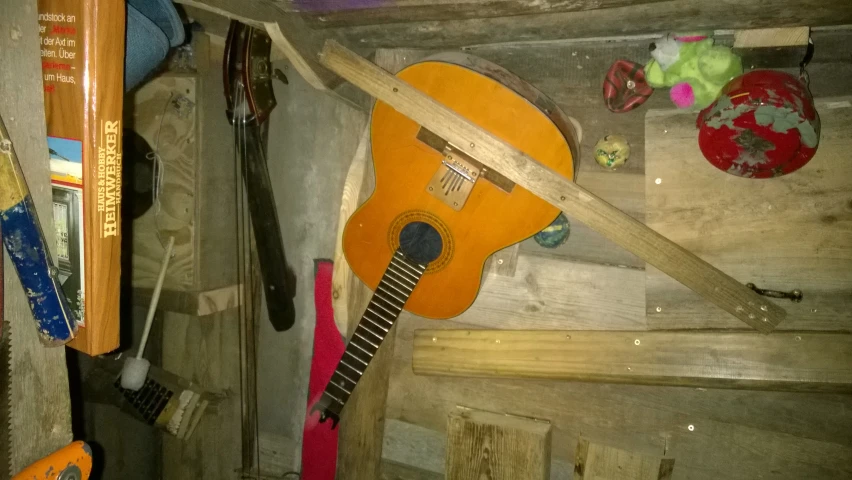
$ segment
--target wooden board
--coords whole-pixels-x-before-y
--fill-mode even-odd
[[[394,0],[390,2],[349,4],[343,3],[323,3],[315,4],[298,0],[283,2],[282,8],[289,11],[299,11],[312,28],[421,21],[437,21],[467,18],[503,17],[529,14],[565,12],[608,8],[663,1],[661,0],[601,0],[592,2],[585,0],[562,1],[558,0],[545,0],[536,2],[509,0]]]
[[[674,459],[641,455],[628,451],[590,442],[586,439],[580,438],[576,451],[574,477],[575,480],[671,480],[674,464]]]
[[[65,348],[46,348],[40,343],[26,296],[10,260],[4,257],[4,315],[8,330],[4,327],[3,336],[11,335],[11,379],[0,379],[0,395],[9,395],[11,406],[11,425],[0,425],[0,441],[9,442],[11,453],[11,466],[16,472],[38,459],[68,444],[72,439],[71,416]],[[0,110],[19,159],[51,250],[56,252],[52,208],[52,201],[46,140],[36,4],[34,1],[14,0],[4,5],[0,21],[0,63],[6,67],[0,69]],[[8,472],[0,472],[1,478]]]
[[[852,143],[847,136],[852,126],[852,104],[849,97],[816,102],[822,124],[821,144],[814,159],[797,172],[782,177],[760,181],[728,175],[711,166],[703,157],[697,145],[694,115],[670,111],[650,111],[646,118],[646,217],[649,226],[729,273],[740,282],[754,282],[758,287],[786,291],[801,289],[805,299],[797,305],[789,301],[772,300],[790,313],[782,329],[848,330],[852,324],[852,275],[852,204],[848,193],[852,188],[852,177],[845,159]],[[723,312],[650,267],[647,271],[647,311],[649,327],[657,329],[702,328],[735,328],[741,326]]]
[[[845,333],[775,333],[765,337],[755,333],[540,331],[466,330],[422,330],[415,333],[412,364],[415,374],[434,375],[523,378],[540,378],[558,380],[688,386],[707,388],[743,388],[775,390],[852,393],[852,335]]]
[[[551,428],[550,422],[502,414],[459,408],[448,415],[446,477],[455,480],[478,480],[484,477],[496,480],[545,480],[550,478]]]
[[[463,328],[457,323],[413,319],[399,324],[388,401],[387,418],[398,420],[442,434],[446,429],[446,415],[458,405],[474,406],[479,409],[547,419],[553,423],[553,459],[573,464],[578,437],[641,454],[677,458],[676,477],[706,480],[721,478],[751,480],[783,473],[791,478],[828,479],[849,477],[852,473],[852,411],[847,408],[849,395],[604,384],[492,378],[457,378],[413,374],[411,362],[414,332],[422,328]]]
[[[793,27],[741,30],[734,32],[733,52],[741,57],[743,64],[747,68],[769,68],[798,67],[807,55],[810,33],[810,28],[806,26]]]
[[[321,63],[359,87],[440,136],[468,155],[479,160],[485,165],[500,172],[519,186],[523,187],[664,271],[753,328],[764,333],[771,331],[787,315],[782,308],[763,299],[722,272],[571,181],[556,174],[527,155],[456,114],[452,110],[333,41],[328,41],[321,55]]]
[[[197,78],[191,74],[165,74],[145,83],[127,99],[129,105],[125,115],[125,125],[143,137],[154,152],[159,154],[164,166],[159,200],[161,206],[154,205],[144,215],[133,222],[132,281],[134,287],[152,288],[157,278],[168,238],[175,236],[174,255],[170,261],[164,284],[166,290],[186,291],[196,288],[199,264],[196,212],[197,174],[199,162],[197,134],[198,110]]]
[[[470,18],[448,19],[441,22],[421,21],[368,25],[356,25],[324,30],[327,36],[347,44],[370,48],[391,47],[432,48],[450,48],[464,46],[513,42],[539,42],[551,40],[610,37],[626,35],[659,35],[666,32],[724,29],[748,29],[808,25],[813,26],[844,25],[852,23],[852,4],[843,0],[779,0],[768,4],[753,2],[722,2],[711,0],[671,0],[661,3],[643,3],[623,7],[567,12],[554,12],[532,15],[488,18]],[[641,21],[625,21],[625,19],[641,19]]]

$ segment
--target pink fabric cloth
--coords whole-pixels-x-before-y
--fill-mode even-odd
[[[301,480],[334,480],[335,476],[338,445],[338,430],[332,430],[332,422],[319,423],[319,412],[310,412],[314,405],[321,397],[325,387],[331,378],[339,360],[344,353],[344,343],[334,321],[332,305],[332,280],[333,262],[319,259],[316,263],[315,290],[316,322],[309,385],[309,396],[303,436]]]

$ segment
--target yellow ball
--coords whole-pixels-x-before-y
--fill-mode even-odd
[[[629,159],[630,153],[630,146],[626,139],[619,135],[607,135],[599,140],[594,147],[594,155],[598,164],[607,169],[614,170],[622,165]]]

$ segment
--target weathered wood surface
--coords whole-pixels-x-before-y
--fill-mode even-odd
[[[466,408],[457,408],[448,415],[446,477],[455,480],[478,480],[482,477],[497,480],[546,480],[550,478],[551,462],[551,427],[550,422],[508,415],[474,410]]]
[[[166,479],[200,478],[219,479],[233,479],[241,468],[241,452],[240,448],[241,428],[239,325],[238,310],[234,308],[201,319],[194,316],[166,312],[163,319],[163,343],[162,365],[164,369],[191,381],[212,393],[221,396],[216,409],[211,409],[203,416],[190,439],[183,440],[167,435],[163,436],[162,465],[162,476]]]
[[[505,17],[541,13],[572,12],[659,2],[664,0],[571,0],[567,1],[553,0],[534,1],[527,0],[396,0],[372,4],[366,2],[355,4],[337,1],[307,2],[300,0],[291,0],[280,4],[281,10],[301,12],[309,25],[315,28],[379,24],[405,22],[455,20],[462,18],[474,18]]]
[[[519,378],[538,378],[558,380],[722,388],[852,393],[852,335],[845,333],[774,333],[765,337],[757,333],[609,331],[587,331],[423,330],[415,333],[412,363],[415,374],[432,375]]]
[[[767,68],[798,67],[806,57],[809,43],[810,28],[806,26],[790,27],[744,30],[734,32],[733,52],[741,57],[743,64],[746,68]]]
[[[186,291],[195,289],[201,261],[198,257],[197,212],[197,174],[200,169],[199,146],[197,139],[198,110],[197,79],[193,74],[165,74],[143,84],[128,100],[133,102],[125,111],[125,126],[139,134],[162,160],[163,174],[159,197],[160,206],[154,205],[143,216],[133,221],[132,269],[131,267],[133,287],[152,288],[157,279],[166,245],[170,236],[175,236],[174,253],[169,263],[164,284],[166,290]]]
[[[789,317],[781,326],[786,329],[850,330],[852,324],[852,232],[852,178],[845,161],[851,143],[847,135],[852,127],[852,98],[843,97],[816,102],[822,125],[821,141],[816,157],[796,173],[765,181],[757,181],[725,174],[708,163],[698,148],[693,116],[671,111],[649,111],[646,120],[646,185],[648,225],[728,272],[743,283],[752,282],[762,288],[786,291],[801,289],[805,300],[797,304],[784,300],[771,300],[787,309]],[[647,313],[649,327],[657,329],[701,328],[735,328],[739,325],[723,312],[650,267],[647,272]]]
[[[347,479],[360,480],[372,480],[379,478],[381,471],[382,447],[387,391],[396,334],[394,328],[388,335],[354,390],[342,412],[340,424],[338,460],[337,471]],[[353,333],[373,292],[357,278],[353,278],[352,287],[348,295],[350,302],[348,308],[348,325],[345,331]],[[401,59],[395,52],[387,51],[376,56],[376,62],[392,72],[398,70]],[[366,170],[366,175],[358,195],[359,203],[363,202],[375,188],[371,164]],[[404,322],[409,315],[404,311],[397,323]]]
[[[394,47],[429,48],[450,48],[463,46],[515,42],[538,42],[552,40],[609,37],[628,35],[654,35],[672,31],[685,31],[723,29],[748,29],[807,25],[814,26],[846,25],[852,23],[852,4],[841,0],[830,1],[812,0],[781,0],[770,3],[705,0],[671,0],[657,3],[645,3],[623,7],[567,12],[554,12],[532,15],[488,18],[467,18],[368,25],[356,25],[324,30],[328,36],[348,45],[356,45],[367,48]]]
[[[621,245],[678,280],[753,328],[764,333],[771,331],[786,315],[783,308],[768,302],[727,275],[571,181],[557,175],[527,155],[454,113],[450,108],[444,106],[356,54],[332,41],[325,44],[320,62],[368,93],[380,99],[456,146],[466,154],[499,171],[518,185],[527,189]]]
[[[414,375],[411,363],[414,332],[418,329],[466,328],[461,324],[451,321],[439,322],[421,319],[412,319],[399,323],[388,400],[387,419],[400,421],[440,433],[446,432],[446,415],[459,405],[550,420],[553,425],[553,459],[573,464],[577,439],[581,435],[593,441],[640,454],[677,458],[676,475],[681,478],[710,479],[721,478],[751,480],[781,472],[792,478],[845,478],[852,475],[852,412],[847,407],[850,396],[841,394],[777,392],[565,382],[487,378],[458,378]]]
[[[0,395],[8,395],[11,406],[11,423],[1,426],[0,441],[9,443],[11,454],[11,468],[16,472],[38,459],[66,445],[72,440],[70,401],[64,348],[46,348],[40,343],[26,296],[11,262],[7,259],[2,279],[5,283],[4,314],[6,324],[1,335],[10,337],[10,361],[11,379],[0,379]],[[51,249],[55,252],[55,242],[45,124],[36,1],[14,0],[4,5],[0,21],[0,67],[0,110],[19,159],[41,222],[41,228]],[[0,472],[1,478],[9,472]]]
[[[591,442],[586,439],[580,438],[576,451],[574,475],[574,480],[671,480],[674,466],[674,459],[657,456],[647,456],[616,448]]]

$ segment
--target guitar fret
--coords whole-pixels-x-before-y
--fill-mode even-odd
[[[362,318],[366,320],[371,324],[382,330],[385,334],[389,333],[389,330],[383,327],[377,323],[372,319],[371,319],[365,315]]]
[[[339,363],[345,366],[351,370],[357,373],[359,377],[363,375],[363,371],[357,369],[348,364],[345,360],[341,359]]]
[[[401,282],[391,275],[385,275],[382,280],[382,282],[386,282],[390,286],[401,293],[409,297],[413,289],[405,285]],[[394,284],[399,287],[400,288],[395,288]]]
[[[326,391],[322,394],[330,398],[341,405],[341,406],[345,405],[345,402],[342,400],[330,394]]]
[[[388,287],[392,289],[404,297],[408,297],[409,296],[411,292],[405,292],[400,290],[387,281],[387,278],[383,278],[380,284],[382,284],[386,287]]]
[[[368,306],[367,310],[376,315],[380,315],[379,313],[371,310],[370,309],[371,306],[375,306],[382,309],[383,310],[394,317],[398,315],[399,314],[395,314],[376,302],[372,303]],[[384,320],[383,316],[382,319]]]
[[[394,254],[374,293],[350,339],[339,362],[323,394],[325,399],[321,408],[321,422],[331,417],[335,423],[339,420],[339,414],[370,362],[401,313],[405,305],[427,267],[408,260],[398,249]],[[346,357],[347,355],[363,365],[363,369],[355,368]],[[341,371],[344,367],[353,373]],[[367,354],[366,360],[359,355]],[[328,392],[333,389],[334,395]]]
[[[352,353],[352,351],[347,348],[344,352],[344,354],[349,354],[349,355],[365,365],[366,366],[370,365],[369,364],[368,362],[363,360]]]
[[[333,382],[329,382],[328,386],[333,386],[342,391],[346,394],[345,396],[347,397],[351,395],[351,391],[348,390],[342,386],[332,381]]]
[[[377,345],[370,341],[360,334],[359,334],[357,328],[356,330],[353,334],[365,342],[372,346],[377,350],[379,347],[379,345]]]
[[[377,288],[377,292],[380,292],[389,296],[400,302],[400,304],[399,308],[401,309],[401,307],[405,305],[405,300],[403,300],[397,297],[391,292],[387,291],[386,289],[382,289],[383,285],[384,287],[384,282],[380,282],[380,283]],[[387,299],[384,300],[388,301]]]
[[[357,381],[353,380],[339,371],[339,369],[334,370],[334,374],[338,375],[351,383],[353,386],[357,384]]]
[[[403,286],[410,291],[412,291],[416,285],[416,284],[406,277],[403,276],[396,272],[389,269],[386,273],[384,278],[388,278],[399,284]]]
[[[352,339],[348,344],[353,345],[365,353],[372,359],[374,353],[372,353],[367,350]],[[370,363],[365,363],[366,366]]]
[[[371,330],[371,329],[367,327],[367,324],[373,324],[369,319],[366,323],[362,323],[358,326],[362,327],[365,331],[379,339],[379,342],[382,342],[384,340],[384,336]],[[384,332],[387,333],[387,331]]]

